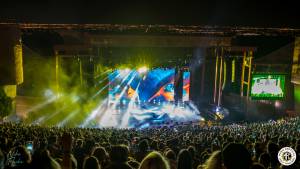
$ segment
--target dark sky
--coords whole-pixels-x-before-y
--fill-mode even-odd
[[[19,22],[54,23],[109,23],[132,24],[172,24],[197,25],[241,26],[276,27],[295,27],[300,28],[300,7],[296,4],[297,0],[292,1],[282,0],[251,0],[226,0],[222,0],[174,1],[155,0],[149,1],[112,0],[100,1],[77,0],[69,1],[41,1],[36,2],[32,0],[27,1],[25,0],[19,1],[11,0],[7,2],[1,0],[0,9],[0,21],[4,21],[8,19],[14,19]]]

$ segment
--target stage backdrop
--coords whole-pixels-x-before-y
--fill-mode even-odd
[[[112,72],[109,76],[109,101],[114,102],[127,103],[133,99],[134,99],[134,102],[147,102],[156,103],[170,101],[174,101],[174,76],[175,72],[174,69],[153,69],[146,72],[139,72],[136,70],[123,69],[119,69]]]
[[[167,69],[157,68],[145,71],[126,69],[119,69],[112,71],[109,75],[109,96],[108,101],[109,105],[105,114],[107,120],[103,120],[102,127],[106,127],[110,126],[115,127],[127,127],[140,128],[163,124],[172,121],[185,122],[197,120],[200,118],[198,110],[189,101],[184,104],[174,104],[174,89],[175,69]],[[185,72],[183,75],[183,81],[184,85],[182,89],[184,94],[184,102],[189,100],[190,72]],[[111,122],[115,120],[115,124]]]

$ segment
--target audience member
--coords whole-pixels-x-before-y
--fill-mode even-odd
[[[168,163],[162,155],[158,152],[154,151],[154,152],[149,153],[143,160],[140,165],[139,169],[170,169],[169,165]]]

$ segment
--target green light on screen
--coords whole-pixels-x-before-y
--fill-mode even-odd
[[[256,99],[283,99],[285,95],[285,75],[273,74],[254,74],[252,75],[251,86],[251,98]]]

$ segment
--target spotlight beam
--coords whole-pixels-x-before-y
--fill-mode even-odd
[[[33,124],[42,123],[46,120],[48,120],[60,112],[66,108],[67,107],[64,107],[50,114],[45,115],[38,118],[32,122]]]
[[[41,124],[39,123],[43,122],[46,117],[47,116],[42,116],[32,122],[32,124]]]
[[[120,102],[120,100],[123,96],[125,94],[126,90],[128,87],[128,85],[130,85],[134,79],[137,74],[135,71],[131,78],[128,82],[123,89],[120,94],[118,102],[119,100]]]
[[[103,83],[103,82],[109,78],[108,76],[98,82],[97,84],[99,85]]]
[[[132,71],[130,72],[126,75],[127,76],[123,78],[120,85],[115,89],[118,90],[124,83],[129,77],[132,73],[134,71]]]
[[[63,108],[57,111],[52,113],[52,114],[45,116],[41,116],[44,118],[40,118],[34,121],[33,123],[41,123],[45,121],[47,121],[53,118],[54,117],[60,112],[68,107],[72,106],[70,105],[68,106]],[[98,93],[97,95],[101,93],[105,88],[109,86],[110,83],[108,84],[101,89],[99,89],[101,90],[96,93]],[[115,80],[116,78],[120,76],[120,74],[118,74],[118,76],[117,74],[111,82]],[[88,100],[90,100],[96,96],[95,94],[93,97]],[[78,102],[78,101],[77,99],[74,103]],[[44,105],[48,105],[46,103],[42,104]],[[39,105],[38,109],[41,106],[43,106],[41,105]],[[48,101],[47,103],[50,104],[48,103],[52,103]]]
[[[145,66],[141,67],[138,69],[139,74],[140,73],[144,73],[147,72],[148,68]]]
[[[115,77],[113,78],[115,79],[113,79],[107,84],[99,90],[96,94],[92,96],[92,99],[99,95],[102,91],[108,87],[112,82],[120,76],[120,74],[119,74]]]
[[[109,75],[107,76],[103,79],[98,82],[97,84],[99,85],[109,78]],[[111,74],[112,77],[115,73],[116,75],[116,71],[115,71]],[[117,74],[116,76],[113,78],[116,78]]]
[[[44,102],[34,106],[34,107],[31,108],[25,111],[24,113],[28,113],[34,111],[40,110],[41,109],[47,105],[53,102],[58,99],[59,96],[54,96]]]
[[[95,79],[109,73],[111,70],[109,70],[111,69],[107,70],[104,72],[103,72],[100,74],[96,76],[95,75]]]
[[[136,78],[137,72],[135,71],[133,71],[133,75],[132,76],[125,86],[121,92],[119,99],[112,105],[113,106],[108,109],[111,111],[105,110],[104,114],[100,116],[99,123],[100,124],[103,126],[117,126],[118,123],[116,117],[114,117],[114,112],[112,111],[116,111],[116,108],[117,104],[115,103],[119,103],[121,98],[122,98],[127,88],[127,85],[132,83],[131,82],[134,80],[135,76]]]
[[[65,119],[57,124],[57,126],[61,127],[65,126],[65,124],[77,114],[80,112],[78,109],[70,113],[69,114]]]
[[[130,110],[133,108],[135,99],[138,97],[138,90],[140,85],[141,79],[138,84],[135,92],[133,97],[130,100],[129,105],[128,103],[128,108],[121,118],[121,123],[120,127],[124,127],[128,126],[128,122],[130,115]]]
[[[87,126],[90,121],[95,118],[100,111],[107,102],[107,98],[105,99],[104,99],[100,105],[94,110],[92,112],[85,120],[82,124],[79,125],[82,127],[83,127]]]
[[[59,113],[61,112],[68,107],[70,106],[66,106],[62,108],[52,113],[52,114],[45,117],[42,122],[48,121],[54,117]]]

